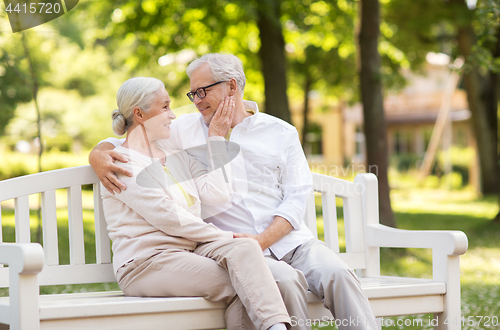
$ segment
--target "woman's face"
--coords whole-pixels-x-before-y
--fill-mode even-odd
[[[168,139],[170,136],[170,125],[172,120],[176,118],[175,114],[174,114],[170,108],[170,103],[171,101],[167,92],[163,87],[157,94],[148,112],[144,114],[143,121],[144,119],[144,125],[148,135],[148,139],[151,141],[155,141],[161,139]]]

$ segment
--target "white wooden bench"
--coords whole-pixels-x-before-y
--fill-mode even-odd
[[[148,298],[126,297],[119,291],[64,294],[39,295],[39,285],[52,285],[115,282],[111,261],[110,244],[103,215],[98,179],[89,165],[20,177],[0,182],[0,201],[15,199],[15,243],[0,243],[0,263],[9,266],[0,268],[0,287],[8,287],[10,296],[0,298],[0,324],[10,325],[10,329],[136,329],[140,328],[159,329],[211,329],[224,328],[224,304],[210,302],[200,298]],[[429,313],[438,317],[439,324],[437,328],[460,329],[460,281],[459,256],[467,251],[467,238],[462,231],[410,231],[389,228],[379,224],[377,178],[371,174],[358,174],[354,183],[314,173],[314,189],[321,193],[325,240],[332,249],[339,253],[339,241],[335,197],[343,198],[346,252],[339,255],[357,271],[369,300],[377,317]],[[433,280],[380,276],[380,247],[432,248],[433,264]],[[82,185],[93,184],[96,252],[96,263],[90,264],[85,263],[84,230],[82,218]],[[67,188],[68,202],[70,265],[60,265],[57,227],[55,190]],[[41,193],[43,228],[43,246],[31,242],[28,195]],[[332,317],[317,297],[309,293],[311,318],[322,320]],[[307,225],[317,234],[314,197],[311,193],[306,214]]]

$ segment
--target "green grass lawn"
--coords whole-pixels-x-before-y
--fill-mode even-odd
[[[424,230],[429,229],[462,230],[467,234],[469,241],[469,249],[461,259],[462,313],[465,318],[463,329],[500,329],[497,323],[500,315],[500,224],[491,224],[490,220],[498,211],[497,198],[488,196],[479,198],[470,190],[466,189],[455,191],[400,186],[392,190],[391,197],[397,221],[398,227],[404,229]],[[430,251],[415,249],[385,249],[381,250],[382,267],[382,275],[393,275],[430,278],[432,271]],[[84,191],[84,212],[85,252],[87,262],[95,262],[95,247],[92,214],[92,199],[89,192]],[[430,315],[415,315],[417,316],[390,318],[395,326],[384,326],[384,329],[433,329],[429,324]],[[42,293],[63,293],[80,291],[117,290],[118,286],[114,283],[101,284],[42,287]],[[69,264],[67,212],[61,209],[58,213],[60,256],[61,263]],[[3,242],[14,241],[14,219],[11,204],[2,203]],[[32,239],[36,239],[36,212],[32,211]],[[477,323],[480,317],[484,317],[480,326],[467,324],[467,317],[473,317]],[[318,220],[319,233],[322,237],[323,220],[320,216]],[[339,220],[339,233],[343,235],[343,220]],[[341,202],[339,201],[337,215],[342,218]],[[58,192],[58,201],[63,200],[64,192]],[[318,326],[314,329],[335,329],[330,326],[324,327]],[[7,290],[2,288],[1,295],[7,295]],[[340,237],[340,243],[345,245],[344,237]],[[405,324],[418,324],[415,326],[405,326]]]

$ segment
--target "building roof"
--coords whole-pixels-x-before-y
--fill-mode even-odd
[[[418,124],[435,123],[438,116],[438,112],[426,112],[422,113],[408,112],[407,113],[391,114],[386,114],[386,123],[389,125],[414,124]],[[452,122],[465,121],[471,118],[471,112],[467,108],[462,110],[456,110],[450,112],[450,118]]]

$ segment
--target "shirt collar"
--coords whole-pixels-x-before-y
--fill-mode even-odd
[[[255,125],[258,121],[260,117],[260,114],[257,103],[252,101],[243,100],[243,102],[245,109],[253,111],[255,113],[251,116],[247,117],[243,119],[242,123],[240,123],[240,125],[244,123],[244,125],[249,127],[250,128]]]

